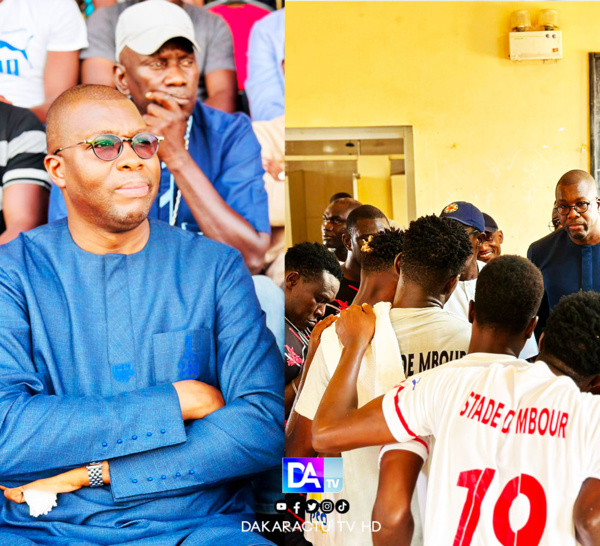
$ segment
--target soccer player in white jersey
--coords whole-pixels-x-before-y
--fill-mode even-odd
[[[313,445],[321,452],[343,451],[360,447],[413,440],[419,436],[433,436],[436,444],[431,454],[425,528],[425,545],[575,546],[576,538],[584,545],[600,544],[598,503],[600,478],[600,399],[588,393],[600,380],[600,293],[579,293],[566,297],[556,306],[540,341],[540,358],[534,365],[516,358],[536,324],[536,312],[544,290],[540,271],[524,258],[505,256],[492,261],[480,274],[475,299],[469,312],[474,328],[467,357],[408,379],[390,392],[357,410],[355,400],[357,371],[373,331],[372,311],[368,306],[351,308],[337,321],[337,330],[344,347],[339,364],[320,405],[313,426]],[[586,483],[578,500],[582,482]]]
[[[373,274],[372,269],[378,268],[399,271],[401,280],[396,283],[392,309],[387,311],[389,318],[378,326],[378,336],[385,336],[390,344],[397,344],[400,354],[395,362],[388,345],[381,353],[383,358],[370,360],[362,366],[362,374],[357,384],[360,406],[386,392],[404,378],[421,370],[437,366],[465,355],[470,342],[471,326],[468,321],[445,311],[443,307],[458,283],[459,273],[472,253],[472,246],[461,223],[431,215],[421,217],[410,223],[400,255],[394,252],[379,263],[370,252],[362,252],[361,291],[369,284]],[[351,507],[349,513],[342,516],[326,514],[327,532],[320,525],[305,534],[314,546],[335,545],[343,542],[344,546],[371,546],[372,534],[338,525],[340,519],[356,521],[359,528],[363,522],[383,522],[371,516],[377,493],[379,449],[375,447],[344,454],[344,490],[339,494],[323,495],[319,500],[326,498],[331,500],[346,499]],[[310,438],[312,423],[322,396],[337,364],[339,353],[339,343],[329,328],[324,335],[334,346],[322,343],[307,374],[305,385],[299,396],[286,433],[286,453],[288,457],[316,457]],[[321,523],[323,519],[317,511],[309,515],[309,520]],[[414,544],[419,544],[420,529],[417,521]],[[373,243],[386,237],[393,238],[381,233],[373,237]]]

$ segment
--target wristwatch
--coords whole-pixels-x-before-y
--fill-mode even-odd
[[[91,462],[86,467],[88,473],[89,483],[89,487],[100,487],[104,485],[103,479],[102,468],[102,462]]]

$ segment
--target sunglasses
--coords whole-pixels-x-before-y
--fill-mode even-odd
[[[106,134],[100,135],[92,139],[87,139],[77,144],[57,149],[54,153],[55,155],[66,149],[85,144],[90,145],[97,158],[106,161],[111,161],[117,159],[123,151],[123,142],[129,142],[137,156],[142,159],[149,159],[157,153],[160,142],[165,138],[149,133],[140,133],[130,138],[122,138],[113,134]]]

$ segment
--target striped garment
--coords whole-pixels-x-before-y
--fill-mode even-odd
[[[43,125],[33,113],[26,109],[0,102],[0,211],[2,207],[2,190],[13,184],[36,184],[50,190],[51,182],[49,176],[44,168],[44,158],[46,154],[46,139]],[[6,229],[3,220],[0,216],[0,234]]]

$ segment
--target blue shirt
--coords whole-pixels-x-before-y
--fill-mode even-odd
[[[253,121],[271,120],[284,114],[285,94],[285,83],[282,63],[284,59],[285,17],[283,8],[273,12],[259,20],[254,24],[250,33],[248,49],[248,74],[245,84],[245,90],[249,103],[250,110]]]
[[[189,153],[199,167],[226,203],[230,207],[248,221],[256,231],[270,233],[267,192],[264,187],[261,149],[248,117],[242,113],[232,114],[226,113],[197,102],[193,114],[193,120],[189,142]],[[160,184],[157,196],[152,206],[149,217],[169,221],[174,204],[176,189],[171,183],[171,174],[163,162]],[[53,185],[50,198],[49,217],[50,222],[67,216],[66,206],[61,191]],[[201,231],[183,197],[178,212],[176,225],[190,231]]]
[[[528,250],[527,257],[541,270],[544,281],[544,286],[550,310],[556,305],[561,297],[579,291],[600,291],[600,244],[592,245],[578,245],[572,242],[565,229],[559,229],[545,237],[531,244]]]
[[[0,500],[0,543],[6,541],[9,533],[47,544],[120,544],[174,544],[191,535],[193,544],[226,544],[267,543],[250,533],[241,533],[241,520],[252,521],[252,494],[244,478],[279,463],[283,450],[283,369],[281,357],[255,297],[253,282],[237,250],[152,220],[149,241],[143,250],[131,255],[114,254],[98,255],[85,252],[73,242],[65,219],[22,234],[0,251],[0,483],[15,486],[95,461],[109,460],[111,485],[59,495],[57,507],[44,517],[32,518],[26,505]],[[183,423],[174,381],[193,378],[214,385],[222,392],[227,406],[202,419]]]

